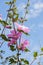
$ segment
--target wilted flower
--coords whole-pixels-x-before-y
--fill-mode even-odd
[[[30,31],[29,28],[24,26],[25,25],[19,25],[18,23],[14,23],[17,25],[17,29],[20,31],[22,31],[26,33],[28,33]]]

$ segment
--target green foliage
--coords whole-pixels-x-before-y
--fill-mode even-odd
[[[5,2],[5,4],[10,5],[14,3],[15,2],[17,1],[15,0],[9,2]]]
[[[16,0],[12,0],[15,2],[16,2]]]
[[[8,16],[7,17],[8,17],[8,23],[5,21],[0,20],[0,22],[5,27],[6,25],[9,25],[9,22],[11,22],[13,24],[13,22],[17,22],[17,21],[20,21],[18,20],[19,19],[19,14],[17,13],[18,11],[17,11],[17,7],[16,7],[16,0],[11,0],[10,2],[6,2],[6,4],[10,5],[9,10],[8,10]],[[20,58],[19,55],[21,55],[20,50],[15,46],[15,44],[9,46],[11,51],[16,51],[17,50],[17,54],[16,54],[16,57],[13,56],[12,57],[7,57],[5,61],[7,60],[8,61],[9,60],[9,64],[11,64],[11,65],[15,65],[15,63],[18,63],[20,61]],[[8,41],[8,42],[11,41],[6,36],[5,34],[2,34],[0,35],[3,40]],[[21,62],[23,62],[24,63],[24,65],[29,65],[29,63],[28,60],[24,59],[22,57]],[[28,9],[27,9],[29,5],[29,2],[26,5],[25,9],[26,9],[25,14],[28,14]],[[21,18],[21,20],[20,20],[23,23],[24,21],[27,21],[24,16],[24,18]],[[26,33],[24,31],[21,30],[20,32],[23,32],[25,34],[29,36],[30,36],[30,34]],[[30,50],[26,48],[25,50],[25,52],[30,52]],[[23,63],[19,63],[19,65]],[[2,53],[3,51],[0,51]],[[13,28],[14,26],[12,26]],[[30,1],[28,0],[28,1]],[[26,16],[26,15],[25,15]],[[9,20],[10,20],[10,21]],[[17,41],[18,42],[18,41]],[[19,43],[18,43],[19,44]],[[19,57],[19,58],[18,58]],[[19,60],[18,59],[19,59]],[[13,64],[14,63],[14,64]],[[5,64],[4,65],[5,65]]]
[[[10,63],[9,64],[15,63],[14,64],[17,62],[12,58],[10,58],[9,61]]]
[[[31,51],[27,48],[26,47],[24,51],[26,52],[30,52]]]
[[[21,53],[18,54],[17,52],[17,56],[21,55]]]
[[[6,2],[4,3],[9,5],[12,4],[11,1],[10,2]]]
[[[42,53],[43,51],[43,46],[41,49]]]
[[[38,52],[34,52],[33,55],[35,59],[38,55]]]
[[[19,15],[17,13],[15,18],[13,18],[13,22],[17,22],[18,18]]]
[[[16,50],[13,45],[10,45],[10,50],[12,51]]]
[[[26,33],[22,30],[17,30],[20,32],[24,33],[26,35],[30,36],[30,34]]]
[[[0,49],[0,53],[5,53],[5,51],[1,50]]]
[[[27,65],[29,65],[29,61],[22,58],[21,61],[25,63]]]
[[[1,31],[1,27],[0,29]]]
[[[14,17],[13,16],[13,15],[10,11],[8,14],[9,19],[10,18]]]
[[[8,41],[10,40],[3,34],[0,35],[1,36],[3,40]]]
[[[8,25],[8,23],[2,20],[0,20],[0,23],[4,26]]]

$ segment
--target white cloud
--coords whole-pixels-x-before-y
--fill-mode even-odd
[[[20,12],[24,11],[25,5],[26,7],[25,3],[20,3],[18,6],[18,11]]]
[[[36,3],[35,5],[34,3],[34,8],[37,9],[43,9],[43,3]]]
[[[43,10],[43,3],[41,2],[37,2],[39,3],[34,3],[33,6],[31,6],[30,12],[29,16],[26,17],[31,17],[29,18],[34,17],[35,17],[39,15]]]
[[[43,23],[42,23],[38,25],[39,28],[43,28]]]
[[[33,1],[30,1],[30,11],[28,15],[27,14],[26,18],[31,18],[32,17],[33,18],[38,16],[43,10],[43,2],[39,1],[41,0],[35,0],[37,1],[34,0],[34,4]],[[24,17],[24,12],[25,10],[24,9],[26,5],[25,3],[20,3],[18,7],[18,10],[20,14],[21,12]]]

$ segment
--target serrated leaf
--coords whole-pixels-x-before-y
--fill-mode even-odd
[[[0,35],[1,36],[3,40],[8,41],[10,40],[3,34]]]

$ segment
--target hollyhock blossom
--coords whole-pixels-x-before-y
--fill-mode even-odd
[[[29,28],[24,26],[25,25],[19,25],[18,23],[14,23],[17,25],[17,28],[20,32],[22,29],[23,32],[28,33],[30,31]]]
[[[13,39],[8,42],[8,46],[15,44],[16,44],[16,40]]]
[[[24,40],[26,41],[23,41],[21,47],[22,51],[24,51],[26,47],[30,45],[30,44],[28,40]]]
[[[8,34],[8,38],[12,38],[17,40],[21,35],[23,33],[19,32],[13,30],[12,29],[11,34]]]
[[[13,29],[9,35],[8,33],[8,38],[10,38],[11,39],[8,44],[8,45],[12,44],[11,45],[15,43],[20,37],[21,36],[21,32],[18,32],[14,30]]]

